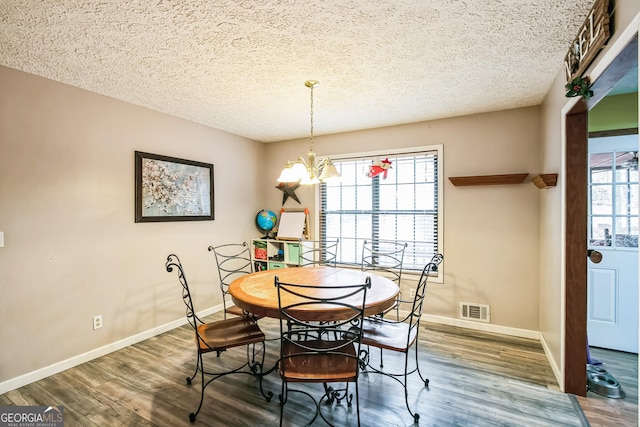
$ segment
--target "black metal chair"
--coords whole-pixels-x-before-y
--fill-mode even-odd
[[[336,265],[338,242],[339,244],[339,239],[328,239],[324,241],[314,240],[301,240],[299,244],[299,257],[298,264],[301,266],[328,266],[335,267]]]
[[[229,286],[236,278],[253,273],[252,264],[249,247],[247,242],[239,243],[226,244],[215,246],[209,246],[208,250],[214,253],[219,275],[220,287],[222,294],[225,319],[227,314],[239,316],[246,316],[250,314],[234,305],[228,307]]]
[[[200,400],[197,410],[189,415],[190,422],[194,422],[198,413],[202,407],[205,389],[211,382],[221,377],[231,374],[247,374],[257,376],[261,374],[264,361],[265,351],[264,341],[266,337],[252,317],[238,317],[207,323],[201,320],[196,314],[192,298],[180,259],[174,254],[170,254],[164,266],[168,272],[172,272],[174,268],[178,270],[178,278],[182,288],[182,299],[186,306],[186,319],[193,329],[195,334],[195,343],[197,350],[196,368],[194,374],[186,379],[187,384],[191,385],[194,378],[200,371],[202,384]],[[226,350],[246,345],[247,351],[247,361],[235,368],[221,372],[207,371],[204,366],[203,359],[203,354],[212,352],[216,352],[218,356]],[[260,361],[256,361],[256,343],[262,343],[261,356]],[[212,377],[205,383],[205,375]],[[249,366],[249,370],[242,369]],[[260,385],[262,392],[262,381]]]
[[[362,248],[361,271],[373,271],[376,273],[381,273],[395,282],[401,288],[404,254],[408,244],[395,241],[385,240],[369,241],[365,240]],[[394,310],[396,311],[396,320],[400,319],[400,304],[410,302],[402,298],[402,294],[399,293],[394,305],[379,315],[383,316],[387,313]]]
[[[358,426],[360,422],[358,387],[358,379],[360,368],[359,354],[361,350],[362,328],[364,317],[364,308],[367,289],[371,286],[369,277],[364,284],[336,286],[328,292],[327,288],[300,284],[282,283],[276,276],[275,283],[278,289],[278,299],[280,314],[280,328],[281,346],[279,364],[279,372],[282,380],[280,422],[282,426],[285,405],[291,392],[301,393],[311,398],[316,407],[315,415],[307,425],[312,424],[319,415],[327,424],[331,425],[320,409],[323,401],[328,404],[346,399],[348,407],[352,406],[353,394],[349,394],[349,382],[355,383],[355,395]],[[301,389],[289,389],[289,383],[323,383],[325,392],[317,402],[309,392]],[[325,312],[336,309],[342,315],[328,319],[332,322],[318,322],[316,316],[307,316],[311,312]],[[346,383],[344,389],[334,389],[331,383]],[[316,321],[307,320],[307,317],[314,317]]]
[[[437,272],[438,267],[443,260],[442,254],[436,254],[424,268],[418,283],[412,305],[412,310],[402,321],[393,321],[380,317],[369,317],[364,320],[362,345],[380,348],[382,356],[382,350],[389,350],[404,353],[405,357],[404,369],[403,373],[393,373],[385,372],[381,356],[379,369],[371,366],[368,349],[361,354],[364,373],[380,373],[394,379],[402,384],[404,388],[406,407],[417,424],[420,414],[412,412],[408,401],[407,376],[417,371],[426,388],[429,384],[429,379],[425,379],[420,371],[418,357],[418,342],[419,326],[428,278],[431,272]],[[409,371],[409,351],[413,347],[415,351],[415,366]]]

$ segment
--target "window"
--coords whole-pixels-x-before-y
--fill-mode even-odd
[[[440,175],[439,168],[442,146],[423,148],[409,152],[372,153],[332,159],[342,177],[341,182],[320,184],[319,232],[321,240],[338,238],[337,263],[344,265],[361,265],[362,243],[366,241],[394,240],[408,245],[405,253],[403,267],[404,271],[421,271],[435,253],[441,252],[440,192],[439,185]],[[371,166],[384,159],[391,161],[391,167],[384,172],[372,178],[367,175]]]
[[[632,149],[628,150],[622,145],[617,147],[613,144],[613,149],[605,152],[590,152],[589,187],[589,246],[594,246],[614,248],[638,248],[638,152]],[[623,138],[618,138],[618,142],[623,143]]]

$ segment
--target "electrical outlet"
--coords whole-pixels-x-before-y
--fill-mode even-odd
[[[102,322],[102,315],[97,315],[93,317],[93,328],[94,330],[102,328],[103,323]]]
[[[410,289],[410,298],[413,299],[415,298],[415,291],[417,290],[413,289]]]

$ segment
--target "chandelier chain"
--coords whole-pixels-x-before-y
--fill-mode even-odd
[[[314,103],[314,98],[313,94],[314,86],[313,83],[310,87],[310,151],[313,152],[313,145],[314,143],[313,139],[314,119],[313,111]]]

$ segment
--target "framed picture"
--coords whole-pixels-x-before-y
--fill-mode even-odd
[[[214,188],[213,165],[199,162],[135,151],[135,222],[195,221],[208,220],[214,220]]]

